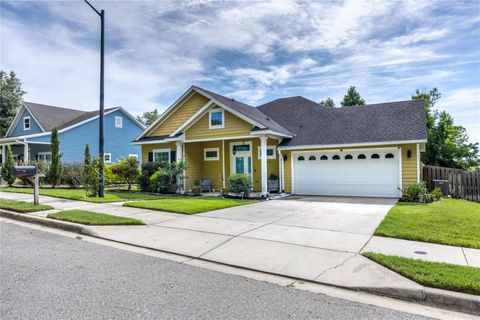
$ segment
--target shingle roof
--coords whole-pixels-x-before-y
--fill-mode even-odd
[[[282,142],[282,146],[319,145],[331,145],[360,143],[414,140],[426,140],[425,112],[423,100],[413,100],[329,109],[304,97],[293,97],[274,100],[258,107],[263,112],[295,135],[292,139],[287,139]]]
[[[84,111],[60,107],[28,102],[24,102],[25,105],[46,132],[50,131],[55,127],[62,129],[70,126],[93,117],[99,114],[99,111]],[[107,112],[116,108],[109,108],[104,110]]]
[[[219,102],[231,108],[245,116],[266,127],[267,128],[280,133],[288,135],[293,135],[289,131],[280,125],[276,122],[270,117],[265,114],[259,109],[254,107],[235,100],[221,95],[196,86],[191,86],[194,88],[204,92],[211,96]]]

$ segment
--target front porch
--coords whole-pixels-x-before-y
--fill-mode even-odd
[[[34,142],[25,140],[0,139],[0,159],[1,159],[0,163],[5,163],[6,159],[6,154],[7,146],[9,145],[11,149],[13,156],[15,162],[47,161],[51,160],[51,148],[50,143],[42,142]]]
[[[263,136],[259,137],[237,138],[199,141],[191,141],[179,140],[162,143],[142,144],[143,159],[150,161],[168,161],[172,162],[183,160],[187,162],[188,168],[185,174],[184,191],[189,192],[193,188],[200,185],[200,180],[209,180],[210,192],[216,193],[228,187],[228,177],[238,173],[250,175],[253,188],[252,192],[264,195],[269,193],[282,191],[281,172],[282,159],[279,155],[277,149],[279,143],[278,139]],[[269,188],[269,176],[276,176],[278,188]]]

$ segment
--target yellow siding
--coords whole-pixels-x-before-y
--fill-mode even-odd
[[[152,151],[154,149],[169,149],[172,151],[176,151],[176,147],[175,143],[171,142],[172,143],[155,144],[143,145],[141,146],[142,154],[142,162],[146,163],[147,161],[148,163],[148,153]]]
[[[196,112],[208,102],[207,98],[197,93],[195,93],[188,98],[179,107],[172,111],[170,115],[157,127],[147,136],[154,136],[169,135],[177,129]]]
[[[197,184],[198,180],[203,179],[208,179],[212,181],[212,186],[216,191],[221,189],[223,186],[222,175],[223,171],[222,162],[222,141],[211,141],[213,142],[189,143],[185,143],[185,148],[186,160],[188,164],[188,169],[186,173],[186,190],[190,189]],[[204,148],[219,148],[219,160],[205,161],[204,158]]]
[[[252,128],[251,124],[239,118],[225,110],[224,111],[224,128],[216,129],[209,129],[209,114],[208,112],[196,122],[196,123],[186,130],[185,135],[187,140],[201,139],[212,138],[233,137],[238,136],[249,136]]]
[[[203,158],[202,154],[203,150],[199,144],[185,144],[184,147],[185,152],[184,157],[188,165],[188,169],[186,170],[185,189],[187,191],[193,187],[198,180],[202,178],[202,172]]]
[[[402,184],[403,188],[407,187],[409,184],[417,182],[417,159],[416,144],[410,144],[408,145],[402,145]],[[412,151],[411,152],[411,156],[412,157],[408,158],[408,150]]]
[[[389,145],[377,146],[377,148],[394,147],[402,147],[402,186],[405,187],[412,183],[417,181],[417,159],[416,144],[410,144],[408,145]],[[282,155],[286,154],[288,158],[284,163],[284,175],[285,187],[284,185],[285,192],[292,192],[292,180],[291,151],[282,151]],[[349,149],[363,149],[358,147],[352,147],[348,148],[343,148],[344,150]],[[412,151],[411,152],[411,158],[408,158],[407,155],[408,150]],[[312,149],[300,149],[294,151],[306,151]],[[333,150],[330,148],[324,148],[323,150]],[[317,150],[321,150],[323,149],[314,149]],[[367,149],[372,149],[371,147]]]

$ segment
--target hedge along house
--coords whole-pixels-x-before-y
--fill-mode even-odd
[[[211,180],[213,189],[228,187],[226,178],[237,173],[250,175],[254,190],[263,194],[268,194],[268,176],[273,174],[279,177],[280,190],[289,193],[316,195],[399,197],[403,186],[420,180],[420,153],[426,144],[426,134],[424,101],[416,100],[331,109],[302,97],[294,97],[278,99],[257,107],[251,106],[198,87],[193,86],[176,101],[148,128],[132,143],[141,146],[143,161],[177,161],[184,159],[188,164],[184,188],[189,191],[201,179]]]
[[[20,161],[51,160],[51,154],[50,142],[51,138],[51,131],[54,127],[58,128],[61,152],[63,153],[62,162],[71,162],[82,161],[84,157],[85,144],[89,145],[92,155],[96,155],[98,150],[99,122],[99,111],[93,111],[89,112],[67,108],[24,102],[23,106],[19,109],[7,132],[6,137],[0,139],[0,145],[2,164],[5,160],[6,146],[10,144],[15,160]],[[140,157],[140,147],[130,145],[130,141],[139,135],[146,128],[124,109],[120,107],[105,109],[105,163],[114,162],[121,158],[132,156]]]

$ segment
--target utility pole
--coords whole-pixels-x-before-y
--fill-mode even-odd
[[[99,197],[104,197],[104,139],[104,39],[105,14],[104,10],[99,11],[92,5],[86,0],[83,0],[100,16],[101,22],[101,42],[100,65],[100,96],[99,119],[99,146],[100,168],[100,180],[98,192]]]

